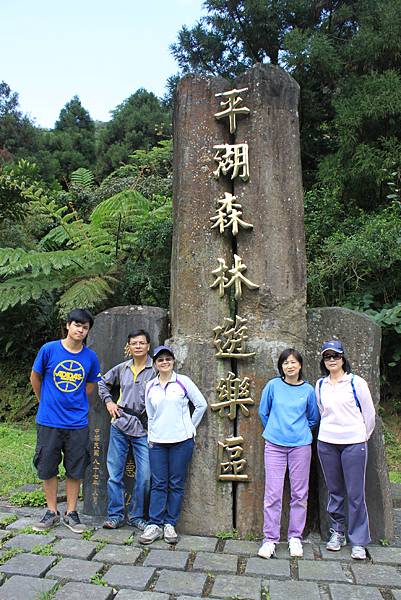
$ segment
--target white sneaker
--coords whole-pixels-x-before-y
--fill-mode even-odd
[[[291,537],[289,540],[288,544],[290,557],[303,557],[303,549],[301,541],[299,538]]]
[[[178,541],[178,536],[175,529],[173,525],[169,524],[165,524],[164,527],[164,534],[163,532],[165,542],[169,544],[176,544]]]
[[[155,524],[147,525],[141,536],[139,538],[138,542],[145,545],[149,544],[162,537],[162,532],[163,534],[162,528]]]
[[[330,529],[330,533],[331,535],[329,540],[326,545],[326,549],[330,551],[340,551],[342,546],[346,546],[346,539],[344,533],[338,532],[334,529]]]
[[[258,556],[262,557],[263,558],[269,558],[273,555],[275,555],[275,543],[271,541],[267,541],[262,544],[258,551]]]
[[[358,560],[365,560],[366,558],[366,551],[364,547],[360,546],[352,546],[351,554],[351,558]]]

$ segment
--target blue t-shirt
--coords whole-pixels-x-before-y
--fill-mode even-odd
[[[77,353],[73,353],[66,350],[60,340],[43,344],[33,364],[33,370],[42,376],[42,385],[38,412],[36,418],[37,423],[46,426],[65,429],[79,429],[88,426],[88,401],[86,391],[86,382],[96,382],[100,380],[100,365],[95,352],[85,346]]]
[[[263,390],[259,410],[259,414],[264,428],[263,437],[270,442],[277,445],[293,447],[307,445],[312,442],[311,428],[315,427],[319,420],[319,413],[314,388],[307,382],[297,385],[288,384],[278,376],[268,382]]]

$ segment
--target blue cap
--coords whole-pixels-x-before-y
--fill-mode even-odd
[[[325,351],[331,350],[335,352],[343,354],[344,350],[342,344],[339,340],[329,340],[331,341],[324,342],[322,346],[321,354],[324,354]]]
[[[174,360],[175,358],[172,348],[168,346],[164,345],[159,345],[161,346],[156,347],[153,352],[153,360],[155,360],[159,354],[160,354],[163,352],[169,353],[172,357]]]

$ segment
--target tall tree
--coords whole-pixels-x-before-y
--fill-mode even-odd
[[[46,142],[47,148],[51,151],[54,158],[58,163],[58,177],[62,182],[67,182],[71,173],[81,167],[91,169],[95,168],[96,155],[95,146],[95,124],[89,113],[82,105],[78,96],[74,96],[65,106],[60,112],[59,118],[55,125],[54,131],[48,132]]]
[[[171,133],[170,114],[167,108],[154,94],[144,89],[140,89],[115,108],[112,114],[112,119],[99,132],[98,157],[98,175],[101,179],[123,164],[127,163],[131,154],[136,150],[141,149],[148,150],[162,140],[170,138]]]
[[[10,87],[5,81],[0,82],[0,158],[11,160],[14,157],[23,158],[27,158],[39,150],[40,143],[39,134],[31,120],[20,111],[18,93],[12,91]]]

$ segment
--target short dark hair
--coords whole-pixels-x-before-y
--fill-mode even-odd
[[[142,329],[137,329],[139,330],[135,330],[129,333],[127,337],[127,342],[129,342],[132,338],[140,336],[144,336],[146,338],[148,345],[151,342],[149,333],[146,330]]]
[[[352,369],[349,361],[345,354],[343,354],[342,357],[342,367],[344,371],[344,372],[348,374],[352,372]],[[322,356],[320,363],[320,369],[323,376],[327,376],[330,375],[330,372],[325,365],[325,362],[323,357]]]
[[[73,309],[67,314],[66,321],[68,324],[74,322],[83,324],[85,323],[89,323],[89,328],[91,329],[93,325],[94,321],[92,314],[88,310],[84,309]]]
[[[303,374],[302,370],[303,366],[303,358],[301,354],[297,350],[293,348],[288,348],[283,350],[280,355],[278,361],[277,367],[280,374],[281,378],[286,378],[283,370],[282,365],[291,355],[300,363],[301,367],[300,371],[298,375],[298,382],[303,378]]]

